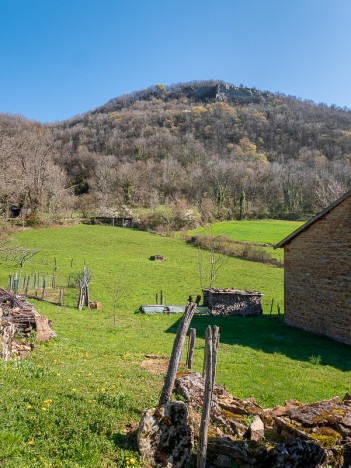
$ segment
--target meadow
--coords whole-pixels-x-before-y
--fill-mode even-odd
[[[7,467],[64,467],[136,466],[140,464],[136,446],[136,432],[141,410],[157,404],[164,377],[164,373],[150,373],[142,365],[146,354],[169,356],[180,315],[147,316],[138,311],[140,304],[154,303],[156,294],[163,290],[166,304],[185,304],[189,293],[194,297],[201,292],[198,269],[198,250],[181,240],[123,228],[79,225],[75,226],[21,231],[16,237],[21,245],[40,251],[24,265],[22,273],[33,274],[34,270],[49,274],[56,264],[59,284],[66,284],[68,275],[78,273],[85,261],[92,274],[90,289],[91,299],[102,302],[102,310],[76,310],[77,291],[73,288],[65,291],[65,306],[60,307],[35,300],[37,310],[51,319],[57,336],[48,343],[37,344],[29,359],[0,364],[0,413],[0,465]],[[270,314],[271,299],[283,307],[283,269],[230,257],[215,279],[215,286],[258,290],[264,293],[263,306],[265,316],[255,318],[195,316],[191,325],[197,329],[194,363],[194,369],[201,372],[204,346],[204,330],[209,323],[219,325],[221,334],[216,381],[240,398],[253,396],[264,407],[283,403],[285,399],[296,398],[305,403],[350,392],[351,362],[349,347],[285,326],[281,316]],[[16,271],[16,265],[2,259],[0,266],[0,286],[6,287],[8,275]],[[251,232],[250,222],[243,222],[241,236],[258,239],[259,235]],[[119,302],[114,326],[114,299],[117,286],[123,291],[123,297]],[[285,235],[275,239],[276,228],[261,236],[275,244]],[[151,262],[149,255],[164,254],[165,262]]]
[[[267,220],[246,221],[234,221],[216,222],[206,227],[200,227],[189,232],[189,235],[203,235],[222,236],[234,241],[263,244],[267,244],[270,246],[262,247],[256,247],[256,249],[266,252],[273,258],[283,263],[284,259],[284,253],[283,249],[274,249],[274,246],[303,224],[303,222],[299,221]]]

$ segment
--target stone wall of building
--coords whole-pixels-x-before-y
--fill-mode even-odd
[[[285,254],[285,319],[286,323],[315,333],[325,335],[342,342],[351,345],[351,196],[338,205],[322,218],[318,220],[307,229],[298,235],[284,248]]]
[[[248,316],[246,315],[254,316],[262,314],[261,298],[262,294],[256,291],[244,291],[231,289],[210,288],[206,289],[203,289],[203,300],[204,306],[209,308],[212,315],[229,315]]]

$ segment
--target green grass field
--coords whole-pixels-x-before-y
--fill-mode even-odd
[[[294,221],[268,220],[262,220],[260,221],[233,221],[217,222],[210,225],[210,230],[213,235],[220,235],[228,237],[234,240],[259,243],[276,244],[302,225],[304,222]],[[193,234],[204,233],[209,228],[199,228],[190,232]]]
[[[74,467],[131,466],[140,464],[136,449],[135,433],[141,410],[156,405],[163,381],[164,374],[151,374],[141,366],[146,354],[169,356],[180,315],[148,316],[135,312],[142,303],[154,303],[156,293],[163,289],[166,303],[185,304],[188,295],[200,294],[197,249],[179,240],[121,228],[79,225],[71,227],[31,230],[18,233],[17,238],[21,245],[41,249],[23,268],[29,275],[35,270],[50,274],[56,257],[59,282],[65,283],[69,273],[77,272],[85,262],[92,272],[91,299],[103,302],[102,311],[75,310],[77,290],[70,289],[65,297],[65,307],[60,307],[36,301],[37,310],[51,319],[58,338],[36,346],[29,359],[0,365],[1,396],[0,401],[0,465],[7,467]],[[208,323],[220,326],[221,341],[218,362],[217,381],[238,397],[254,396],[265,407],[282,403],[286,399],[294,398],[307,402],[344,394],[350,390],[351,362],[349,347],[286,326],[277,315],[269,316],[271,299],[283,306],[283,270],[272,266],[230,258],[218,275],[215,285],[259,290],[265,294],[263,304],[265,316],[257,318],[230,318],[194,317],[192,324],[197,330],[194,364],[195,370],[202,370],[204,330]],[[115,287],[120,277],[124,278],[124,298],[117,311],[117,326],[113,326],[113,299]],[[8,274],[15,272],[15,265],[2,261],[0,272],[0,286],[6,287]],[[155,254],[165,255],[165,262],[151,262],[148,257]],[[250,224],[245,222],[250,238]]]
[[[259,247],[262,249],[268,251],[271,257],[281,262],[284,262],[284,253],[282,249],[273,249],[273,246],[278,243],[295,230],[299,228],[304,223],[297,221],[267,220],[262,220],[258,221],[234,221],[216,222],[205,228],[201,227],[189,232],[190,235],[210,234],[214,236],[225,236],[232,240],[256,243],[272,244],[272,247]]]

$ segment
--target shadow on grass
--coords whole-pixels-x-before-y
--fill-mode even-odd
[[[112,434],[111,439],[115,446],[115,447],[123,450],[136,451],[138,450],[137,442],[137,438],[138,426],[126,426],[126,429],[124,433],[116,433]]]
[[[248,317],[227,317],[193,316],[191,327],[196,329],[197,337],[204,338],[207,325],[217,325],[220,329],[220,342],[231,345],[245,346],[271,354],[276,353],[285,355],[294,360],[311,362],[315,359],[320,361],[321,365],[328,365],[343,371],[351,370],[351,347],[323,337],[295,328],[287,326],[283,321],[283,316],[274,316]],[[169,333],[176,333],[180,318],[165,331]]]

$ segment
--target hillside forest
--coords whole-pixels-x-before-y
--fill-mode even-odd
[[[214,220],[271,217],[293,219],[315,213],[337,198],[351,187],[351,111],[292,97],[229,84],[219,81],[198,81],[168,86],[158,84],[147,89],[113,99],[101,107],[63,122],[41,124],[16,115],[0,114],[0,208],[3,215],[8,215],[11,205],[19,205],[29,217],[54,220],[78,210],[83,216],[133,213],[146,228],[180,228]]]

